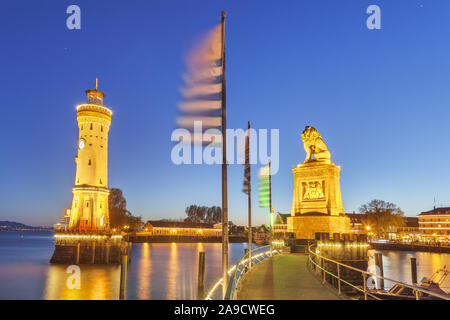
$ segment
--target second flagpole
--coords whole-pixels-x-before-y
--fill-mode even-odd
[[[250,121],[248,121],[248,129],[247,133],[248,145],[248,150],[245,151],[249,153],[247,154],[246,155],[246,161],[248,161],[248,215],[248,243],[249,247],[248,252],[249,269],[251,269],[252,265],[252,231],[251,200],[251,177],[250,156]]]
[[[272,204],[272,197],[271,178],[271,161],[269,161],[269,221],[270,233],[269,237],[270,253],[271,257],[273,253],[272,242],[273,235],[272,216],[272,209],[273,211]]]
[[[225,56],[225,22],[226,12],[222,10],[222,16],[221,20],[222,28],[222,156],[223,154],[222,161],[222,285],[222,298],[225,299],[228,285],[228,248],[229,244],[228,233],[228,208],[227,185],[227,164],[226,141],[226,89]]]

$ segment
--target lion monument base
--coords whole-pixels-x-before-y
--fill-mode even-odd
[[[340,168],[330,161],[330,153],[317,130],[312,127],[306,127],[302,134],[302,138],[307,156],[304,163],[298,165],[292,170],[294,175],[294,186],[293,201],[291,215],[288,219],[288,230],[294,233],[296,239],[310,240],[315,238],[315,233],[328,233],[332,236],[337,233],[344,234],[350,232],[350,220],[345,214],[342,202],[339,179]]]

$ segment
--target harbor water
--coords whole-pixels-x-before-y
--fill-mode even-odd
[[[81,289],[69,289],[67,282],[72,273],[67,273],[67,265],[50,265],[49,261],[54,248],[53,232],[0,232],[0,299],[119,299],[120,266],[108,265],[80,265]],[[131,262],[128,271],[126,299],[197,299],[197,273],[199,252],[204,251],[206,256],[205,289],[208,290],[221,276],[221,243],[179,243],[155,244],[144,243],[133,245]],[[416,257],[418,266],[418,280],[447,265],[450,269],[450,254],[383,251],[384,273],[386,277],[409,283],[411,282],[410,257]],[[230,248],[230,265],[236,263],[248,247],[247,243],[231,243]],[[446,292],[450,291],[450,279],[446,279],[442,287]],[[375,251],[371,250],[368,255],[372,258]]]

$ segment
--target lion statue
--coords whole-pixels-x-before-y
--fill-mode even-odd
[[[330,163],[331,156],[329,151],[320,134],[315,128],[310,126],[306,126],[304,131],[302,133],[302,139],[306,153],[306,157],[305,162],[318,161],[322,161]]]

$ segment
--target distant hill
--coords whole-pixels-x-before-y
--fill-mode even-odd
[[[8,221],[0,221],[0,231],[28,231],[26,230],[33,231],[46,230],[50,230],[53,228],[47,227],[35,227],[26,225],[21,223]]]

